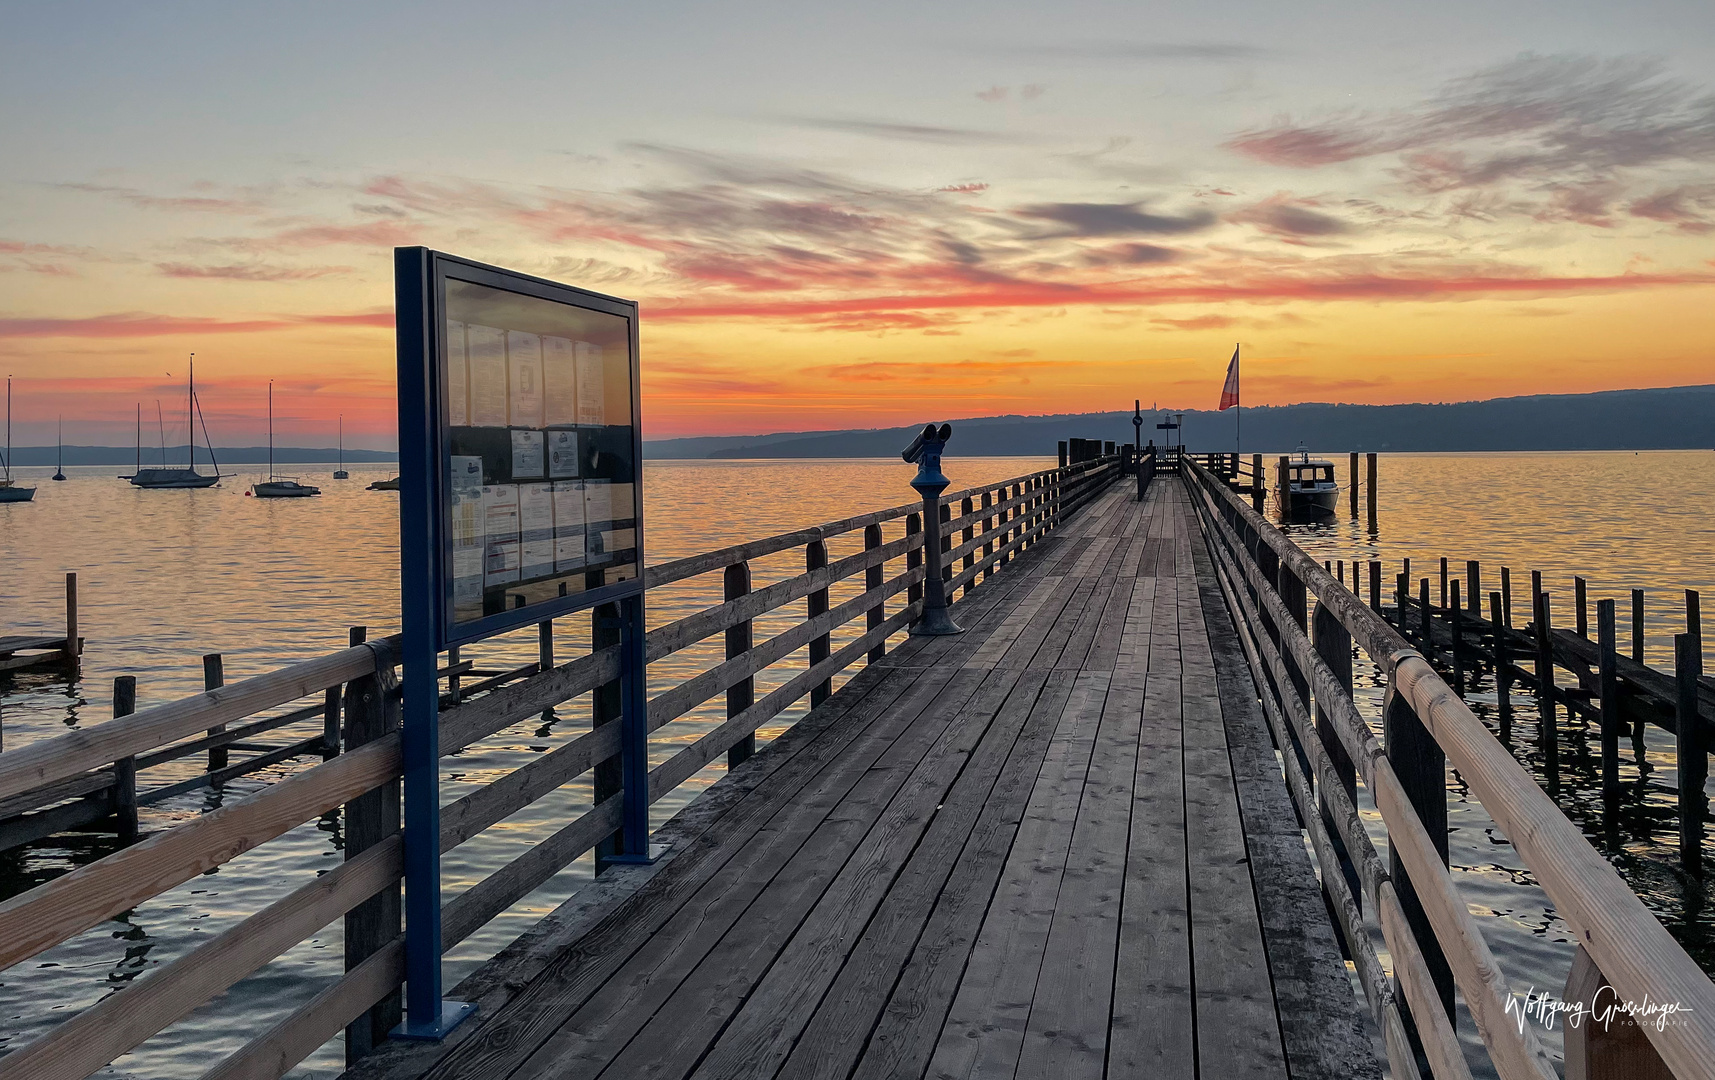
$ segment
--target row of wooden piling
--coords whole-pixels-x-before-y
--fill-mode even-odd
[[[1560,787],[1559,710],[1599,730],[1601,745],[1601,793],[1610,818],[1626,794],[1620,775],[1620,740],[1629,736],[1642,783],[1652,769],[1645,753],[1644,728],[1650,723],[1675,735],[1678,782],[1670,792],[1676,797],[1681,865],[1690,875],[1702,874],[1705,825],[1709,819],[1706,785],[1709,754],[1715,747],[1710,727],[1715,714],[1715,683],[1702,674],[1703,645],[1699,593],[1684,591],[1685,632],[1673,635],[1675,662],[1672,675],[1645,664],[1645,591],[1631,589],[1628,650],[1620,651],[1618,602],[1606,598],[1595,603],[1595,636],[1592,640],[1587,579],[1574,578],[1574,630],[1554,628],[1552,594],[1543,588],[1541,571],[1531,572],[1529,623],[1515,627],[1512,573],[1509,567],[1500,567],[1500,589],[1487,592],[1488,614],[1484,616],[1481,562],[1467,561],[1462,581],[1446,558],[1439,561],[1439,604],[1431,595],[1432,578],[1420,577],[1413,597],[1410,559],[1395,576],[1392,606],[1382,604],[1382,562],[1368,561],[1368,604],[1391,620],[1428,660],[1449,674],[1451,684],[1462,693],[1470,677],[1486,665],[1495,677],[1500,739],[1510,747],[1515,713],[1511,698],[1515,686],[1529,690],[1537,698],[1539,751],[1551,795]],[[1362,595],[1358,561],[1351,562],[1350,589]],[[1576,685],[1559,685],[1556,667],[1572,672]],[[1345,562],[1327,564],[1343,583],[1348,579]]]

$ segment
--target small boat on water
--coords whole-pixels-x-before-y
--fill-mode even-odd
[[[278,476],[274,470],[273,447],[272,385],[272,379],[269,384],[268,401],[269,460],[269,479],[252,485],[251,494],[257,497],[268,498],[289,498],[318,496],[322,493],[319,488],[301,483],[295,478]]]
[[[339,467],[333,474],[333,479],[338,480],[344,480],[349,478],[349,472],[344,469],[343,460],[343,414],[341,414],[339,420]]]
[[[1288,517],[1305,518],[1331,517],[1337,512],[1339,488],[1335,480],[1335,467],[1332,461],[1324,459],[1312,459],[1301,443],[1294,458],[1289,458],[1280,469],[1277,495],[1282,512]]]
[[[373,481],[366,490],[383,491],[400,491],[401,477],[396,476],[390,479]]]
[[[31,501],[36,491],[36,487],[26,487],[14,482],[10,472],[10,461],[12,445],[11,430],[11,378],[7,378],[7,390],[6,448],[4,455],[0,455],[0,503],[23,502]]]
[[[195,469],[194,421],[202,418],[199,401],[194,391],[194,352],[191,356],[187,396],[187,423],[190,427],[187,437],[189,459],[185,468],[172,467],[165,464],[164,431],[162,438],[162,466],[145,468],[141,464],[140,433],[140,404],[137,419],[137,465],[132,475],[119,477],[128,481],[134,486],[147,489],[200,489],[216,486],[222,477],[206,427],[206,418],[201,421],[214,474],[202,474]]]

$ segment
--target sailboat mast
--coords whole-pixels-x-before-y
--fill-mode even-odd
[[[194,400],[194,352],[191,352],[189,362],[189,378],[187,396],[187,451],[189,459],[188,466],[194,473],[194,413],[195,409]]]
[[[8,375],[7,384],[7,409],[6,432],[6,451],[4,461],[4,478],[10,483],[10,462],[12,446],[11,441],[12,385],[12,378]]]
[[[136,472],[141,473],[140,434],[141,426],[140,402],[136,407]]]
[[[268,428],[269,450],[269,478],[271,482],[274,477],[274,442],[272,416],[272,380],[270,380],[268,391]]]
[[[339,421],[339,469],[343,472],[343,414],[340,414]]]
[[[163,468],[166,467],[167,461],[165,452],[164,433],[164,415],[162,411],[160,399],[157,399],[158,429],[158,434],[160,442],[161,462]]]

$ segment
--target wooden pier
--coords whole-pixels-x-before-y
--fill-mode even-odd
[[[654,868],[612,868],[597,888],[617,899],[482,975],[484,1009],[442,1046],[378,1054],[357,1075],[457,1077],[1056,1076],[1379,1077],[1234,634],[1184,490],[1157,484],[1143,505],[1117,484],[1070,525],[957,606],[966,634],[912,640],[866,671],[657,834],[673,851]]]
[[[79,634],[77,573],[67,573],[65,579],[65,632],[58,635],[42,635],[36,634],[10,635],[0,634],[0,674],[45,665],[75,665],[82,652],[84,640]]]
[[[648,661],[724,638],[724,655],[690,678],[649,688],[648,731],[724,702],[724,716],[636,761],[620,739],[619,649],[595,610],[591,652],[557,662],[545,623],[539,663],[478,681],[467,660],[445,656],[439,746],[451,755],[581,698],[590,702],[590,728],[441,808],[439,837],[401,831],[397,642],[380,639],[0,754],[0,800],[36,800],[156,755],[214,749],[211,740],[298,710],[319,710],[322,761],[0,902],[0,970],[24,963],[305,823],[340,815],[344,862],[281,884],[279,898],[0,1058],[0,1080],[87,1077],[194,1013],[296,946],[343,919],[344,971],[204,1074],[207,1080],[279,1077],[343,1032],[351,1080],[469,1080],[506,1077],[1374,1077],[1467,1079],[1480,1056],[1504,1080],[1558,1080],[1532,1023],[1517,1024],[1517,994],[1447,867],[1447,787],[1452,769],[1513,845],[1579,941],[1568,998],[1672,1002],[1685,1009],[1666,1025],[1589,1025],[1567,1040],[1567,1080],[1704,1075],[1715,1056],[1715,986],[1381,609],[1377,571],[1366,603],[1255,511],[1238,463],[1144,453],[1123,483],[1114,454],[647,568],[651,591],[721,574],[721,601],[647,632]],[[451,949],[592,850],[604,872],[448,993],[479,1008],[441,1043],[393,1041],[403,976],[402,857],[411,842],[453,849],[570,782],[590,777],[590,807],[442,905],[441,949]],[[729,771],[650,835],[663,854],[648,866],[610,862],[628,775],[655,802],[725,755]],[[1352,697],[1355,652],[1376,662],[1390,681],[1380,740]],[[925,566],[939,565],[958,636],[902,636],[925,612]],[[752,564],[801,552],[804,570],[753,587]],[[757,730],[805,698],[811,711],[765,746]],[[758,642],[756,620],[791,604],[803,618]],[[1358,812],[1360,784],[1387,834],[1384,856]],[[1681,725],[1706,726],[1696,693],[1683,696]],[[756,674],[785,666],[791,674],[762,693]]]

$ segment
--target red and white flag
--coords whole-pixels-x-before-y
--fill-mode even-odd
[[[1222,411],[1240,404],[1239,375],[1239,349],[1237,344],[1229,366],[1217,411]]]

